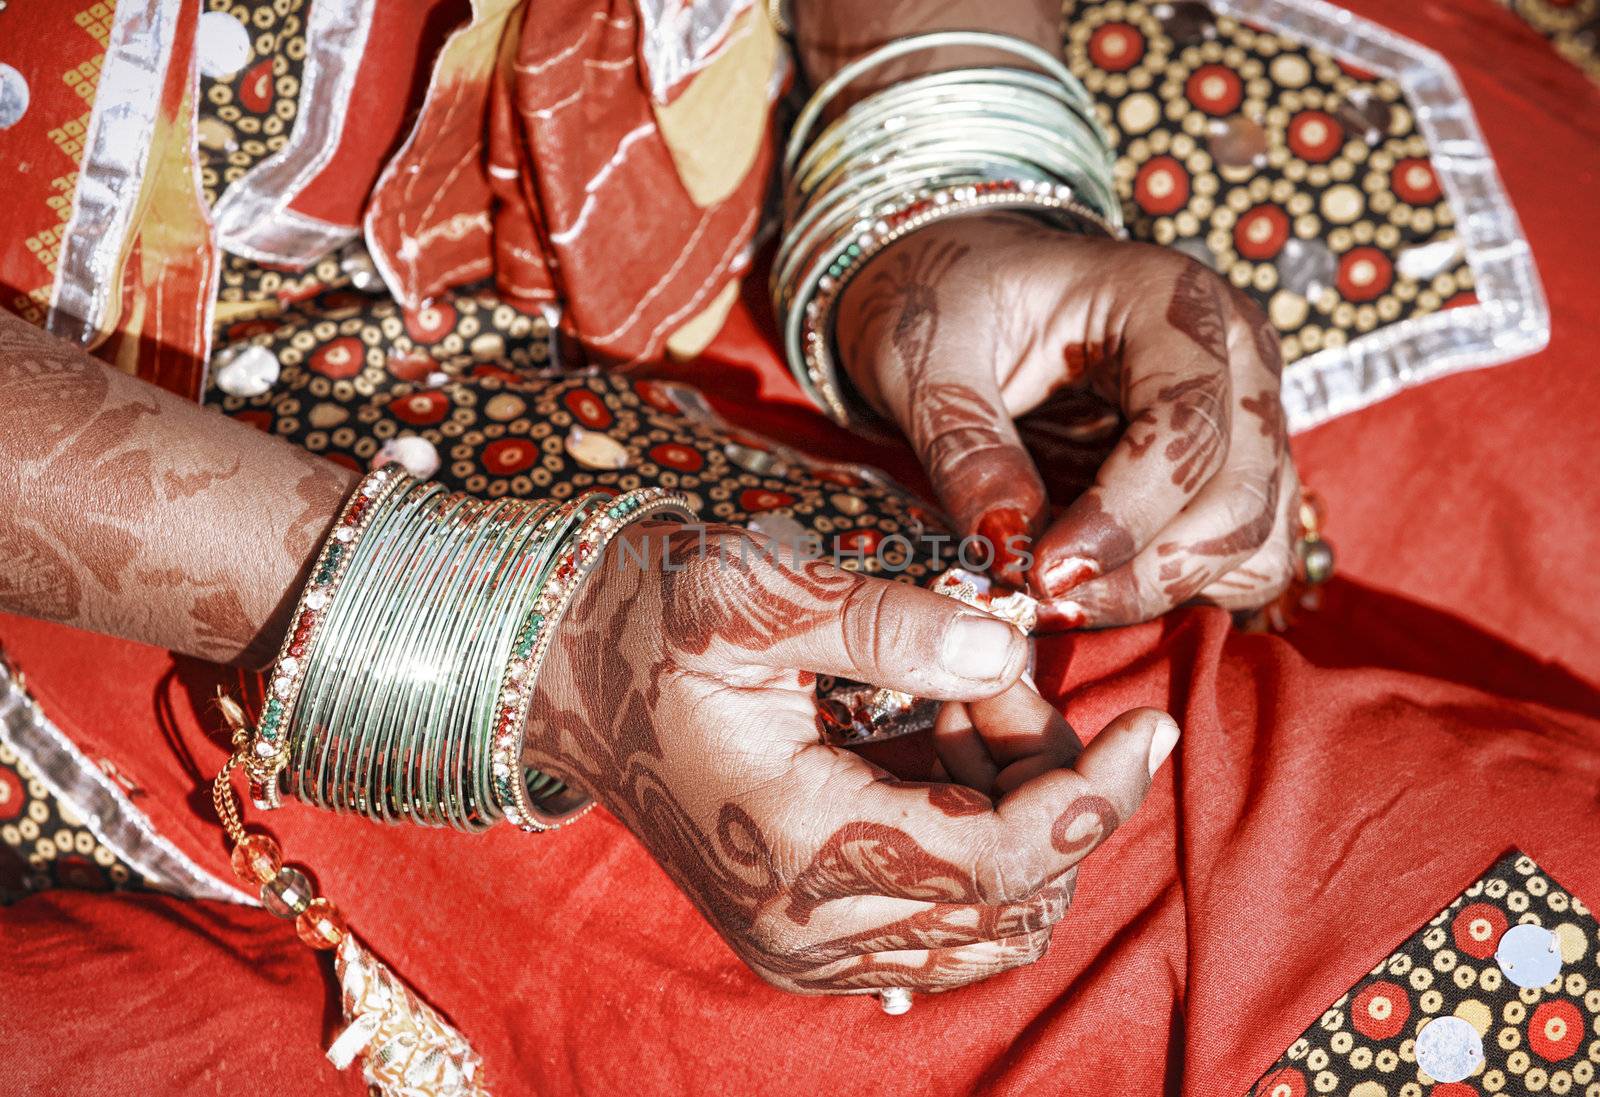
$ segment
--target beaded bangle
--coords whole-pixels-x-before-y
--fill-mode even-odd
[[[538,811],[539,792],[548,797],[554,791],[545,775],[530,783],[521,761],[527,719],[536,680],[556,629],[588,574],[598,562],[612,539],[627,526],[652,516],[675,515],[686,521],[694,517],[686,498],[658,488],[634,490],[616,499],[582,525],[521,623],[496,704],[493,774],[496,791],[506,816],[524,830],[538,832],[559,827],[583,815],[593,804],[579,804],[554,815]]]
[[[362,480],[343,507],[312,568],[311,579],[296,603],[291,631],[285,637],[268,678],[268,697],[252,732],[246,765],[251,797],[258,807],[269,809],[281,805],[277,780],[288,759],[288,745],[284,733],[294,712],[303,680],[305,654],[315,641],[356,548],[371,525],[374,510],[410,481],[399,466],[391,464],[372,472]]]

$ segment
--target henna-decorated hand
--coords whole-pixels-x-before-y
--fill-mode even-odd
[[[950,220],[918,231],[874,259],[841,300],[837,329],[845,368],[866,401],[901,424],[962,534],[985,536],[997,549],[997,573],[1014,584],[1023,581],[1018,554],[1002,551],[1033,538],[1032,586],[1047,599],[1040,623],[1054,627],[1105,626],[1146,620],[1193,599],[1237,609],[1259,608],[1281,592],[1293,574],[1291,518],[1297,511],[1298,483],[1287,444],[1279,393],[1281,360],[1274,330],[1245,296],[1186,255],[1145,245],[1068,234],[1014,214]],[[1069,505],[1051,523],[1046,496]]]
[[[1068,768],[1019,762],[1001,783],[977,774],[985,787],[1011,787],[999,800],[958,785],[898,781],[858,756],[819,741],[812,672],[838,674],[936,698],[974,700],[1007,696],[1024,723],[1050,707],[1017,681],[1026,656],[1022,638],[1011,626],[920,588],[858,576],[817,561],[778,563],[754,535],[729,527],[697,532],[656,525],[628,532],[628,546],[649,545],[648,565],[615,545],[579,593],[542,671],[529,725],[528,760],[592,794],[628,827],[746,963],[771,984],[799,993],[849,993],[898,986],[930,991],[956,987],[1038,959],[1071,898],[1078,862],[1136,809],[1179,733],[1169,716],[1140,709],[1116,719]],[[968,774],[959,727],[944,735],[957,748],[946,764]],[[1030,740],[1048,746],[1059,730],[1040,726]]]

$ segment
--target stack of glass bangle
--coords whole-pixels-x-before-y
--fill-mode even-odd
[[[943,218],[984,211],[1023,209],[1067,230],[1121,234],[1121,215],[1113,184],[1111,147],[1096,122],[1087,92],[1059,59],[1032,44],[1004,35],[954,30],[895,40],[844,67],[817,90],[795,121],[784,155],[784,230],[770,283],[790,368],[802,388],[836,421],[847,424],[859,415],[838,379],[831,314],[841,292],[874,255],[905,235]],[[1007,52],[1046,74],[1011,67],[978,67],[944,71],[903,81],[863,98],[811,141],[810,136],[823,112],[846,86],[886,63],[909,54],[950,47]]]
[[[592,491],[567,502],[479,499],[415,480],[391,464],[365,478],[342,511],[316,562],[268,681],[267,699],[253,732],[247,767],[254,801],[263,808],[278,807],[285,778],[292,796],[320,807],[386,821],[482,830],[505,818],[526,830],[547,830],[574,819],[589,807],[576,791],[522,762],[527,711],[551,637],[584,578],[619,531],[646,517],[693,518],[684,498],[659,489],[641,489],[618,496]]]

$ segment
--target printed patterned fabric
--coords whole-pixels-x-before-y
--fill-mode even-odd
[[[200,73],[200,111],[197,128],[201,188],[208,206],[214,206],[228,186],[285,146],[297,116],[307,42],[305,28],[308,0],[208,0],[206,11],[226,13],[251,29],[249,59],[235,72],[217,78]],[[268,269],[225,252],[220,255],[219,318],[231,316],[229,306],[250,300],[278,302],[278,294],[291,294],[316,280],[317,268],[297,275]]]
[[[1323,1013],[1252,1088],[1250,1097],[1470,1097],[1497,1094],[1600,1095],[1600,926],[1590,908],[1543,872],[1532,859],[1513,850]],[[1534,925],[1551,932],[1561,961],[1550,965],[1555,973],[1545,984],[1524,989],[1505,974],[1501,945],[1509,929]],[[1451,1062],[1451,1056],[1434,1051],[1446,1042],[1425,1034],[1431,1024],[1446,1017],[1463,1019],[1471,1029],[1449,1021],[1479,1053],[1478,1065],[1466,1077],[1443,1082],[1427,1074],[1426,1065]]]
[[[17,73],[6,81],[19,81],[26,89],[27,106],[19,118],[5,118],[5,155],[0,160],[0,177],[4,182],[7,209],[0,238],[0,305],[36,325],[44,322],[86,145],[94,98],[106,54],[114,5],[102,2],[35,5],[25,37],[30,44],[27,50],[6,49],[0,59]],[[8,35],[14,32],[23,12],[7,11]],[[8,86],[0,97],[14,103],[19,92]]]
[[[29,894],[54,887],[91,891],[147,890],[144,880],[96,836],[83,818],[52,793],[31,764],[0,738],[0,906],[14,902]]]
[[[1118,153],[1116,180],[1132,236],[1187,252],[1223,273],[1260,303],[1281,337],[1285,363],[1412,317],[1475,301],[1471,271],[1455,241],[1454,218],[1430,162],[1430,153],[1398,85],[1337,62],[1325,52],[1228,18],[1214,17],[1204,4],[1069,0],[1065,8],[1067,61],[1092,94]]]

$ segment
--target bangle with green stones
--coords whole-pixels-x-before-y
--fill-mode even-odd
[[[281,802],[277,783],[289,757],[287,731],[304,683],[307,652],[317,643],[328,612],[343,581],[352,555],[373,525],[375,516],[412,482],[399,465],[388,464],[363,478],[344,504],[312,566],[311,575],[296,604],[290,626],[267,677],[266,698],[260,715],[253,728],[245,763],[253,800],[259,808],[274,808]]]
[[[374,546],[363,605],[350,604],[359,619],[342,636],[344,647],[326,652],[330,678],[339,683],[326,720],[308,724],[298,792],[308,803],[383,819],[480,829],[493,819],[473,817],[438,760],[455,730],[444,723],[444,708],[458,693],[489,689],[466,672],[479,644],[493,641],[496,622],[477,619],[473,641],[452,648],[441,640],[459,616],[472,616],[476,599],[506,545],[501,516],[530,519],[545,503],[487,503],[462,495],[447,495],[435,484],[410,502],[410,513],[395,515],[396,536]],[[453,578],[464,573],[474,579],[456,588],[463,596],[447,597]]]
[[[649,487],[622,494],[591,515],[576,532],[523,618],[502,681],[494,715],[493,784],[507,818],[526,831],[539,832],[558,828],[584,815],[593,803],[558,780],[523,763],[528,715],[538,676],[556,630],[587,576],[596,568],[611,541],[628,526],[647,519],[672,517],[691,522],[695,515],[686,497],[662,489]]]

